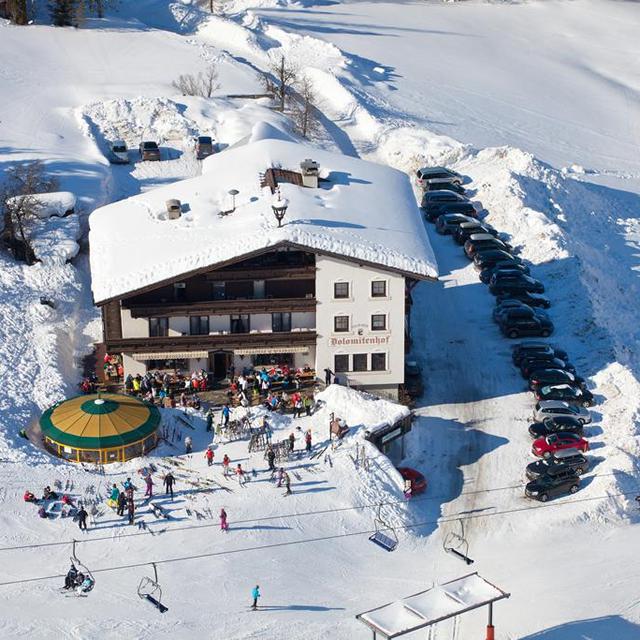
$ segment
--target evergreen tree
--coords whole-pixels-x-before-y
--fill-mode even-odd
[[[56,26],[77,26],[76,16],[77,4],[76,0],[50,0],[48,6],[52,22]]]

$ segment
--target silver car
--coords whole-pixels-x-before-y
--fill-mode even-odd
[[[114,140],[110,145],[110,155],[109,159],[111,164],[128,164],[129,162],[128,150],[125,141],[121,140]]]
[[[533,418],[534,422],[542,422],[545,418],[552,417],[570,416],[576,418],[583,424],[590,424],[592,420],[591,412],[583,407],[571,405],[563,401],[549,400],[545,400],[537,402],[534,409]]]
[[[442,167],[425,167],[420,169],[416,173],[416,182],[418,186],[424,189],[433,189],[435,185],[442,184],[449,184],[462,185],[463,177],[455,171]]]

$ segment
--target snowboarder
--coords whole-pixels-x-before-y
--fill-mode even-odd
[[[223,426],[225,429],[228,425],[230,416],[230,409],[228,404],[225,404],[222,410],[222,416]]]
[[[285,495],[291,495],[292,493],[290,483],[290,478],[289,474],[285,472],[284,475],[284,480],[286,488],[286,492]]]
[[[214,458],[214,453],[211,447],[212,446],[209,446],[206,451],[205,456],[207,460],[207,465],[212,467]]]
[[[223,468],[223,474],[225,478],[227,478],[229,473],[230,458],[229,458],[227,454],[225,454],[223,458],[222,464]]]
[[[146,488],[145,497],[153,498],[153,487],[154,483],[153,482],[151,473],[148,473],[146,477],[145,478]]]
[[[253,588],[252,593],[253,602],[252,605],[252,610],[257,610],[258,606],[258,601],[261,596],[259,585],[257,585]]]
[[[190,436],[186,436],[184,440],[186,454],[191,454],[192,450],[192,440]]]
[[[295,436],[293,432],[292,432],[289,437],[289,451],[292,452],[294,451],[295,441]]]
[[[242,468],[240,463],[238,463],[236,469],[235,468],[236,477],[237,475],[239,485],[244,486],[246,482],[245,473],[243,469]]]
[[[272,470],[272,476],[275,471],[275,453],[271,445],[268,446],[267,455],[268,467],[271,472]]]
[[[206,417],[206,429],[207,433],[212,431],[213,419],[213,415],[211,411],[212,410],[209,410]]]
[[[117,515],[122,516],[124,515],[124,510],[126,503],[126,495],[124,492],[120,492],[117,501]]]
[[[77,513],[79,530],[83,531],[87,531],[87,526],[86,521],[88,514],[84,507],[81,505],[79,510]]]
[[[170,495],[172,500],[174,496],[173,487],[175,480],[174,476],[173,476],[170,471],[164,477],[165,494]]]
[[[307,452],[311,452],[312,442],[312,436],[311,431],[312,430],[308,429],[305,434],[305,447]]]
[[[135,513],[135,507],[133,499],[128,499],[127,502],[128,521],[129,525],[134,523]]]
[[[227,520],[227,514],[224,508],[222,508],[220,512],[220,530],[226,532],[229,528]]]

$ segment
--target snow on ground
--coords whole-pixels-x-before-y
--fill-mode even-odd
[[[519,4],[350,2],[316,5],[237,1],[226,5],[226,17],[210,18],[188,1],[127,0],[119,14],[80,30],[0,27],[2,95],[0,169],[17,160],[40,158],[82,204],[82,218],[96,206],[199,173],[188,139],[197,131],[212,133],[222,144],[234,145],[269,111],[262,105],[241,106],[222,95],[258,90],[255,74],[280,53],[290,54],[322,93],[322,145],[387,163],[411,174],[420,163],[451,164],[470,178],[469,188],[491,223],[504,231],[547,286],[556,336],[596,394],[595,421],[589,429],[594,464],[579,494],[540,506],[523,499],[523,472],[531,442],[526,430],[533,400],[510,362],[510,346],[490,320],[493,301],[456,245],[428,230],[443,277],[441,285],[421,285],[414,293],[414,353],[425,369],[426,388],[409,441],[407,464],[425,471],[430,485],[424,500],[402,502],[398,476],[386,459],[367,447],[373,472],[354,467],[354,440],[347,441],[326,463],[293,462],[295,495],[281,499],[263,471],[264,462],[240,444],[216,447],[218,462],[224,449],[258,475],[243,489],[196,492],[183,475],[209,477],[225,485],[218,466],[208,470],[202,453],[207,441],[200,417],[193,416],[196,452],[181,475],[171,532],[140,510],[156,534],[125,537],[131,530],[106,513],[86,538],[109,538],[80,545],[81,556],[94,568],[225,551],[233,554],[159,565],[168,612],[164,617],[137,599],[136,585],[149,567],[97,574],[99,584],[89,599],[61,599],[55,581],[0,587],[1,637],[140,638],[203,636],[233,638],[281,637],[283,626],[290,638],[368,637],[353,615],[469,571],[441,548],[462,518],[477,570],[513,595],[496,607],[497,637],[506,640],[636,639],[640,634],[634,553],[637,520],[631,498],[637,489],[640,359],[638,352],[638,175],[637,13],[633,4],[589,0]],[[141,461],[108,468],[104,477],[49,458],[16,435],[43,408],[75,390],[78,357],[100,333],[89,291],[86,254],[81,253],[72,265],[53,261],[26,268],[0,255],[0,357],[3,385],[0,395],[0,539],[5,546],[78,537],[72,522],[37,520],[32,507],[21,502],[26,482],[34,492],[57,478],[73,480],[77,496],[134,473]],[[69,546],[1,552],[6,580],[65,572]],[[133,146],[150,132],[166,144],[164,162],[110,168],[104,156],[106,141],[117,133]],[[202,68],[217,59],[223,85],[215,102],[177,97],[169,85],[178,74]],[[388,522],[401,528],[399,550],[389,555],[365,540],[379,501],[400,501],[382,511]],[[223,538],[212,521],[189,519],[184,506],[228,510],[233,531]],[[481,633],[485,615],[477,612],[437,631],[460,640]],[[270,611],[247,613],[249,590],[258,581]],[[298,420],[322,441],[326,415]],[[293,426],[287,417],[273,423],[284,437]],[[178,452],[167,446],[154,454],[155,461]],[[214,527],[178,530],[180,526],[200,523]],[[54,300],[56,310],[40,303],[40,296]],[[295,543],[249,551],[251,547]]]

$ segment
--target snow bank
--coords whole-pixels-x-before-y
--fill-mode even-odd
[[[7,199],[7,204],[19,204],[24,198],[33,201],[33,209],[38,218],[43,219],[53,216],[63,216],[74,211],[76,203],[76,199],[73,193],[66,191],[60,192],[52,192],[36,194],[28,194]]]

